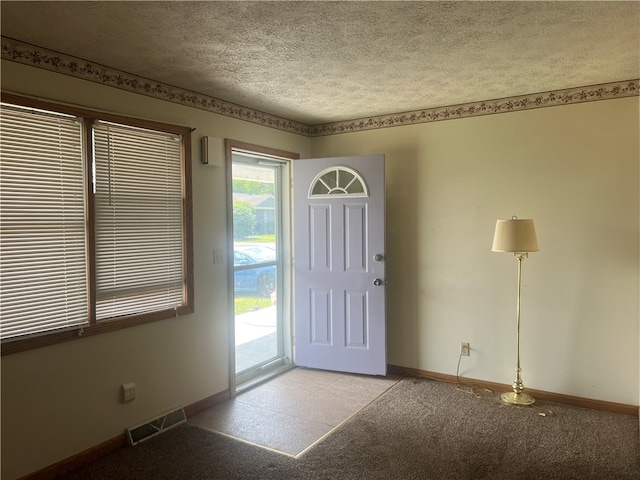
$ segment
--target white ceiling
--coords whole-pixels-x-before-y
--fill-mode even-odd
[[[103,65],[309,125],[563,89],[640,78],[640,2],[454,2],[422,1],[364,2],[286,1],[274,2],[214,1],[194,2],[83,2],[17,2],[1,1],[1,35],[94,62]]]

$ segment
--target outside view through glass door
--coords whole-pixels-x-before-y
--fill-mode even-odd
[[[260,375],[266,366],[281,363],[284,356],[282,313],[279,305],[280,293],[283,284],[282,265],[282,204],[281,171],[286,164],[271,159],[234,151],[232,158],[233,221],[234,243],[234,297],[235,319],[235,357],[237,385]]]

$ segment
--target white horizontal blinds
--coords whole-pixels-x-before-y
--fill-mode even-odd
[[[101,320],[175,308],[184,304],[183,241],[183,213],[182,156],[181,137],[164,133],[99,122],[94,126],[95,198],[96,287],[96,320]]]
[[[0,113],[0,266],[2,274],[0,285],[0,337],[4,340],[87,324],[88,311],[85,221],[85,206],[81,123],[73,117],[15,107],[3,104]]]

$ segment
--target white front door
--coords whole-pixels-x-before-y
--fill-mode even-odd
[[[384,155],[298,160],[293,161],[294,195],[295,319],[295,363],[300,366],[346,372],[381,375],[386,375],[385,249],[384,234],[385,223],[384,208]]]

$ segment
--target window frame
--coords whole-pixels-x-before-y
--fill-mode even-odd
[[[189,314],[194,312],[193,226],[192,182],[191,167],[191,128],[142,119],[31,98],[3,92],[0,97],[2,102],[27,107],[35,108],[73,115],[84,119],[83,136],[83,151],[86,175],[84,188],[86,197],[85,217],[87,250],[86,254],[88,302],[87,309],[88,325],[78,329],[55,331],[1,342],[0,351],[2,356],[95,335]],[[183,251],[184,304],[177,308],[96,321],[95,222],[95,206],[92,180],[93,176],[92,155],[93,148],[92,129],[94,122],[99,120],[182,136],[182,159],[183,193],[182,197],[183,219],[182,231]]]

